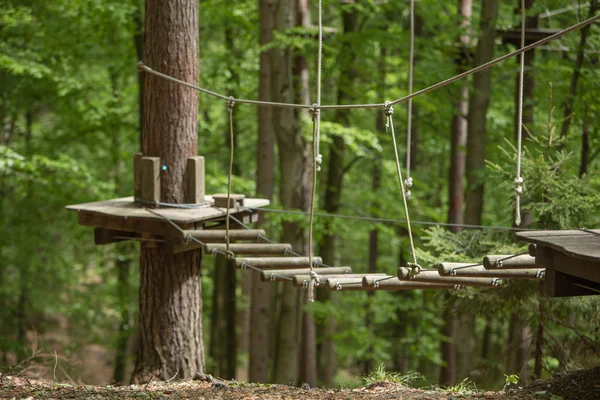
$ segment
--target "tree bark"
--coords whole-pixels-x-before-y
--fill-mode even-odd
[[[333,135],[328,158],[327,175],[327,182],[325,192],[324,208],[328,213],[333,214],[337,213],[339,209],[344,173],[344,157],[346,146],[344,139],[341,135]],[[352,86],[356,76],[356,71],[353,65],[356,56],[350,42],[343,41],[339,62],[342,67],[339,77],[337,99],[338,104],[350,103],[353,99]],[[329,386],[333,383],[336,367],[335,344],[332,337],[335,333],[336,322],[333,318],[329,317],[323,330],[322,338],[321,363],[322,370],[320,374],[324,385]],[[331,233],[330,220],[325,220],[325,233],[319,247],[321,256],[325,264],[334,265],[336,261],[336,235]],[[342,22],[344,34],[356,32],[358,25],[358,13],[356,7],[342,7]],[[337,110],[335,114],[335,121],[345,125],[349,125],[349,110]],[[321,297],[324,302],[330,298],[329,293],[323,293]]]
[[[272,108],[274,128],[279,152],[280,188],[280,202],[285,209],[308,209],[309,203],[310,171],[308,167],[309,147],[303,138],[298,121],[298,111],[287,108]],[[299,292],[288,283],[284,283],[286,287],[280,302],[280,313],[277,354],[275,362],[275,382],[285,384],[296,383],[298,379],[298,347],[300,331],[299,306]],[[271,90],[273,101],[292,103],[296,100],[293,72],[293,53],[290,47],[272,49],[271,76]],[[295,25],[295,0],[276,0],[274,29],[278,32],[284,32]],[[296,249],[305,250],[304,231],[298,222],[284,221],[282,225],[281,242],[290,243]]]
[[[157,379],[187,378],[204,371],[204,355],[202,329],[202,305],[200,275],[202,254],[200,250],[171,255],[163,246],[155,247],[142,242],[140,260],[140,339],[138,345],[136,364],[132,378],[133,383],[146,382],[153,376]],[[168,169],[161,174],[161,202],[181,203],[185,197],[185,183],[183,179],[187,157],[196,156],[198,151],[197,126],[198,96],[196,91],[146,73],[144,78],[145,92],[142,150],[144,155],[158,157]],[[167,2],[155,0],[146,0],[144,60],[149,66],[161,72],[193,84],[198,83],[198,2],[191,0],[174,0]]]
[[[577,91],[578,82],[581,75],[581,70],[583,65],[586,42],[590,32],[591,26],[587,25],[581,29],[580,41],[577,50],[576,62],[573,71],[569,90],[566,102],[563,106],[563,123],[561,127],[560,137],[562,138],[567,135],[571,123],[571,119],[573,112],[573,107],[575,98]],[[598,9],[598,0],[591,0],[588,12],[588,18],[594,17]],[[562,149],[563,145],[561,144],[559,148]]]
[[[466,170],[467,176],[467,190],[465,223],[480,225],[483,210],[484,190],[484,183],[481,175],[484,171],[485,165],[485,144],[487,113],[491,92],[491,68],[474,75],[473,80],[474,92],[470,99],[469,109],[467,121],[468,127]],[[493,56],[496,22],[499,6],[499,0],[481,0],[480,36],[474,59],[475,67],[491,60]]]
[[[582,133],[581,156],[580,167],[579,172],[579,176],[582,177],[587,174],[588,170],[590,150],[589,139],[590,133],[590,129],[588,113],[588,108],[587,104],[584,105],[583,124]]]
[[[268,382],[270,346],[270,310],[271,284],[262,283],[258,274],[253,274],[251,308],[251,320],[249,354],[249,382]],[[274,149],[275,136],[272,118],[272,107],[259,107],[258,114],[257,177],[257,196],[272,200],[274,191],[274,164],[275,160]],[[274,15],[274,0],[259,0],[260,32],[259,44],[263,46],[273,40]],[[271,50],[261,51],[260,58],[259,87],[259,100],[268,101],[272,100],[270,80],[271,58]],[[259,219],[259,225],[264,224],[264,217],[262,214]]]

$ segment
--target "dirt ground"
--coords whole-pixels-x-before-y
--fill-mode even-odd
[[[486,392],[469,389],[461,392],[451,392],[443,389],[423,390],[410,388],[397,384],[379,382],[355,389],[320,389],[300,388],[280,385],[248,384],[232,381],[221,381],[208,376],[197,377],[192,380],[173,382],[160,382],[152,381],[145,385],[116,387],[112,386],[82,386],[44,382],[13,375],[0,375],[0,399],[105,399],[109,400],[132,399],[213,399],[223,400],[238,399],[244,400],[259,399],[271,400],[312,399],[316,400],[329,399],[341,400],[358,399],[388,399],[419,400],[464,399],[515,400],[519,399],[544,400],[600,400],[600,366],[590,370],[580,371],[535,382],[532,386],[505,391]]]

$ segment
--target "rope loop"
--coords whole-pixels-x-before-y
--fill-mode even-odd
[[[318,286],[320,285],[320,281],[318,273],[314,271],[311,271],[310,274],[311,278],[314,282],[316,286]]]
[[[388,117],[392,116],[394,112],[394,109],[391,102],[389,101],[385,101],[384,106],[384,114]]]
[[[309,110],[308,110],[311,115],[312,120],[315,121],[316,121],[320,112],[319,105],[316,103],[315,103],[310,106]]]
[[[235,98],[233,96],[229,96],[226,103],[227,107],[228,108],[230,112],[232,112],[235,105]]]
[[[411,277],[415,277],[417,275],[421,273],[422,268],[418,263],[412,262],[408,262],[407,265],[410,269],[411,267]]]
[[[228,260],[235,260],[235,255],[232,251],[228,250],[224,253],[226,253],[225,256]]]

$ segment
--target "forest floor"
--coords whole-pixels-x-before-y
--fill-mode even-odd
[[[600,400],[600,366],[593,369],[575,372],[536,382],[529,387],[502,391],[489,392],[479,391],[471,388],[423,390],[410,388],[399,384],[378,382],[355,389],[319,389],[301,388],[281,385],[247,384],[234,381],[223,381],[214,379],[208,375],[185,381],[167,382],[152,381],[145,385],[117,386],[93,386],[50,383],[12,375],[0,375],[0,399],[103,399],[110,400],[133,399],[214,399],[222,400],[245,399],[285,400],[298,399],[320,400],[329,399],[341,400],[354,399],[383,399],[424,400],[460,399],[517,400],[525,399],[538,400]]]

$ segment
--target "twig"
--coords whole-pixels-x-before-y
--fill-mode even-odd
[[[154,375],[151,375],[150,378],[144,387],[144,389],[142,390],[147,390],[148,387],[154,377]]]
[[[168,383],[174,380],[178,374],[179,373],[179,369],[178,369],[173,377],[169,379],[166,381],[164,382],[167,383]]]
[[[55,364],[53,370],[53,383],[56,384],[56,369],[58,365],[58,359],[56,350],[54,350],[55,356]]]

